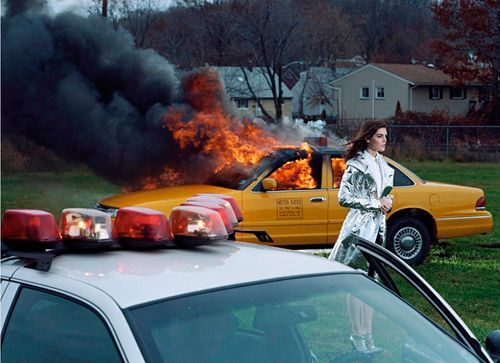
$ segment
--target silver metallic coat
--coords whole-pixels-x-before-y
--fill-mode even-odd
[[[378,196],[383,192],[377,190],[376,182],[370,172],[365,153],[361,152],[346,162],[346,169],[343,175],[338,196],[340,205],[344,207],[350,208],[329,258],[351,266],[355,268],[366,268],[366,262],[352,242],[357,235],[373,242],[378,242],[385,246],[386,224],[386,216],[381,210],[381,205]],[[393,186],[394,171],[385,161],[382,156],[380,163],[382,178],[382,190],[388,186]]]

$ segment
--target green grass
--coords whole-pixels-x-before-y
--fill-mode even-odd
[[[474,186],[485,190],[487,197],[487,209],[493,214],[495,223],[494,230],[487,235],[440,241],[438,245],[432,247],[429,257],[422,266],[417,267],[417,271],[441,294],[463,319],[482,342],[490,331],[500,328],[500,252],[500,164],[490,163],[429,162],[403,162],[403,164],[425,179]],[[80,168],[72,171],[53,173],[26,173],[3,175],[1,183],[2,190],[1,201],[1,212],[8,208],[28,208],[43,209],[53,213],[58,219],[61,209],[69,207],[93,207],[97,201],[104,197],[118,193],[120,188],[98,177],[86,168]]]
[[[440,241],[437,245],[432,247],[429,256],[423,265],[415,269],[444,297],[476,335],[480,341],[484,342],[486,335],[494,329],[500,329],[500,176],[500,163],[467,163],[427,161],[425,162],[403,162],[403,164],[413,171],[423,179],[478,187],[486,191],[487,209],[492,213],[494,220],[493,230],[489,234]]]
[[[74,170],[54,173],[49,172],[37,173],[25,173],[2,175],[1,186],[1,206],[2,214],[5,209],[12,208],[28,208],[45,210],[54,214],[57,220],[62,209],[71,207],[86,208],[93,208],[98,200],[103,198],[120,192],[119,187],[108,182],[98,177],[91,171],[83,167]]]

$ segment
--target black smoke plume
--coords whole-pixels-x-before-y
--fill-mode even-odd
[[[2,133],[21,134],[56,151],[59,155],[85,163],[101,175],[121,185],[137,180],[143,175],[153,175],[177,155],[169,134],[162,126],[162,115],[175,99],[177,83],[173,67],[154,51],[137,49],[131,35],[123,29],[116,30],[106,19],[99,17],[83,17],[69,12],[50,17],[41,11],[44,1],[15,0],[8,3],[2,20],[1,93]]]

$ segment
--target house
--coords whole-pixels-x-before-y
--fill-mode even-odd
[[[330,87],[330,83],[337,78],[333,69],[324,67],[312,67],[305,71],[300,73],[300,79],[292,89],[293,98],[292,101],[292,114],[296,117],[304,118],[325,119],[338,114],[338,106],[334,101],[334,90]]]
[[[273,95],[271,90],[268,76],[265,68],[260,67],[246,68],[243,70],[239,67],[215,67],[219,73],[224,84],[226,90],[237,111],[238,116],[254,118],[263,116],[263,112],[256,99],[259,99],[262,106],[271,117],[275,117],[275,109]],[[282,81],[283,99],[282,109],[284,117],[292,118],[292,92]]]
[[[437,110],[446,112],[452,115],[464,114],[480,107],[479,100],[481,89],[480,85],[471,85],[464,87],[455,87],[450,76],[433,67],[420,64],[392,64],[370,63],[344,76],[330,82],[340,111],[337,116],[345,119],[388,118],[394,116],[398,101],[402,111],[411,111],[427,113]]]

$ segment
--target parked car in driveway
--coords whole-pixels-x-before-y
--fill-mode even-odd
[[[348,210],[340,206],[338,200],[339,185],[345,168],[341,150],[320,146],[312,148],[312,152],[301,149],[285,149],[277,151],[243,173],[239,170],[225,170],[211,178],[206,185],[189,185],[134,192],[112,196],[99,201],[96,207],[111,214],[123,206],[142,206],[156,209],[168,214],[171,209],[196,193],[221,193],[235,197],[244,212],[245,221],[242,228],[266,230],[274,241],[274,245],[295,249],[306,248],[333,247]],[[493,221],[491,213],[486,210],[486,198],[482,189],[423,180],[402,165],[386,157],[387,162],[394,170],[393,208],[388,217],[388,230],[387,247],[405,261],[414,264],[423,262],[428,253],[430,245],[440,239],[487,233],[492,229]],[[237,235],[238,240],[260,243],[254,236]]]
[[[2,362],[181,362],[185,363],[266,362],[314,363],[319,362],[493,362],[490,356],[455,312],[415,271],[396,256],[380,246],[360,239],[357,246],[379,277],[378,281],[363,272],[324,258],[287,250],[228,240],[222,219],[209,216],[199,207],[184,207],[175,218],[171,216],[169,230],[164,217],[143,208],[121,210],[113,231],[106,215],[79,209],[63,212],[61,227],[63,246],[59,245],[59,231],[47,212],[26,210],[10,211],[2,224],[2,255],[8,256],[1,261],[1,293]],[[350,341],[350,321],[346,299],[353,295],[374,309],[373,335],[382,350],[375,353],[357,351]],[[416,309],[400,295],[401,282],[407,282],[428,305],[427,315]],[[196,247],[186,248],[190,238],[194,238]],[[435,312],[441,321],[434,321],[430,311]]]

